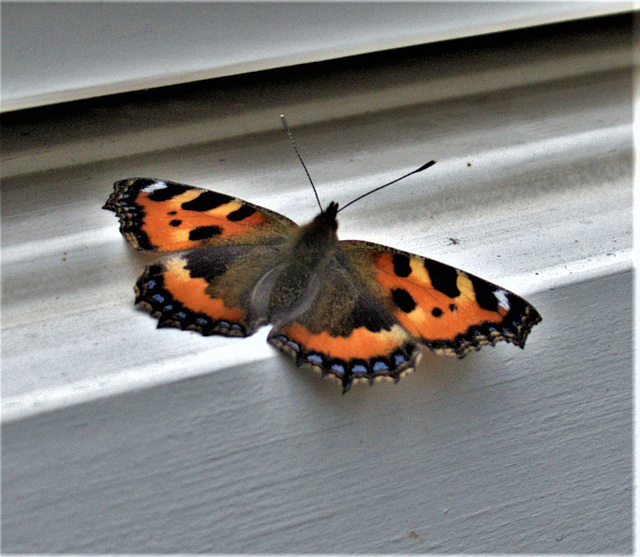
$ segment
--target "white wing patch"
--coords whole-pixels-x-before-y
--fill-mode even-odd
[[[140,190],[147,193],[151,193],[158,190],[162,189],[167,188],[167,184],[165,182],[159,181],[142,188],[144,189]]]
[[[498,301],[498,305],[509,312],[510,308],[510,304],[508,298],[508,294],[505,290],[499,289],[493,292]]]

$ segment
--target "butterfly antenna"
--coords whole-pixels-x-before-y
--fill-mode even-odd
[[[315,186],[308,170],[299,152],[294,139],[287,122],[285,116],[281,113],[281,120],[284,127],[288,135],[289,139],[292,144],[296,154],[302,165],[310,183],[313,189],[316,199],[321,211],[325,211],[324,210],[321,203]]]
[[[382,189],[398,182],[412,175],[422,171],[434,165],[437,161],[432,160],[418,168],[392,181],[380,186],[361,195],[347,203],[338,210],[338,212],[342,211],[349,206],[365,197],[374,193]]]

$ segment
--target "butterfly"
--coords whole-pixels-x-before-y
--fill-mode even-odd
[[[516,294],[471,274],[431,259],[367,241],[337,239],[339,204],[332,202],[309,223],[301,226],[281,214],[226,194],[175,182],[148,178],[133,178],[116,182],[104,209],[114,211],[119,219],[121,233],[135,249],[170,253],[148,265],[135,284],[135,301],[157,318],[159,326],[234,337],[249,337],[261,326],[273,324],[267,341],[295,359],[296,363],[337,379],[346,393],[354,382],[388,379],[397,381],[419,363],[421,344],[438,354],[462,357],[474,349],[503,340],[523,348],[531,328],[542,319],[534,307]]]

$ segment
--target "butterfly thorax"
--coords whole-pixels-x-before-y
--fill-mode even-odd
[[[282,252],[282,260],[273,277],[269,296],[268,313],[270,322],[276,322],[284,315],[298,314],[308,309],[315,298],[321,284],[322,277],[326,275],[325,270],[333,259],[339,243],[337,235],[337,222],[336,218],[338,205],[332,202],[328,208],[317,216],[309,223],[301,227],[291,238]]]

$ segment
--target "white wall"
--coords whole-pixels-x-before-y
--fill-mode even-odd
[[[2,110],[12,110],[127,91],[204,79],[449,39],[630,10],[633,2],[594,2],[389,2],[385,3],[251,2],[3,2],[1,6],[2,38]]]

